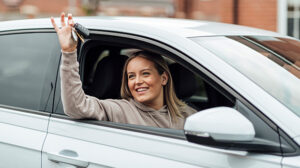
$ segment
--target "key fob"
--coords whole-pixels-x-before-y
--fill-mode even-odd
[[[81,35],[83,36],[81,37],[87,38],[89,35],[89,30],[80,24],[79,23],[75,23],[74,26],[75,30]]]
[[[78,40],[78,38],[75,31],[77,30],[72,30],[72,34],[71,34],[74,41],[77,42]]]

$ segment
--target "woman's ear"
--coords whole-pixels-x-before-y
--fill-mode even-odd
[[[162,76],[161,74],[162,80],[162,85],[166,85],[168,81],[168,76],[166,72],[163,72]]]

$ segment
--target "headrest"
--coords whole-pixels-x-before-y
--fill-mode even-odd
[[[179,99],[185,99],[190,97],[196,92],[197,86],[195,76],[194,74],[179,64],[178,63],[174,63],[169,66],[174,83],[175,90],[176,94]]]
[[[94,79],[91,87],[92,95],[100,99],[115,98],[120,98],[120,90],[121,86],[122,74],[123,67],[127,58],[127,56],[119,55],[117,56],[108,56],[102,59],[98,64],[94,75]]]

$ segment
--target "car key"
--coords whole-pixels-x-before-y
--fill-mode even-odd
[[[74,26],[75,30],[81,35],[82,35],[83,38],[87,38],[89,35],[89,30],[80,24],[79,23],[75,23]]]
[[[82,42],[84,42],[84,38],[87,38],[89,35],[89,30],[80,24],[79,23],[75,23],[74,26],[74,28],[72,30],[72,36],[74,40],[75,41],[77,42],[78,40],[78,36],[79,38]]]

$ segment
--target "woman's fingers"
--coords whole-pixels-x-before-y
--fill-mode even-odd
[[[61,13],[61,25],[62,27],[66,26],[65,22],[65,18],[63,17],[65,17],[65,13],[63,13],[65,12]]]
[[[74,26],[74,22],[72,18],[72,14],[68,14],[68,26],[74,27],[72,26]],[[65,12],[61,13],[61,27],[65,27],[66,26],[65,19],[65,13],[63,13]],[[57,26],[53,17],[51,17],[51,22],[56,32],[58,32],[60,28]]]
[[[53,17],[51,17],[51,22],[56,32],[58,32],[58,28],[59,29],[57,26]]]

